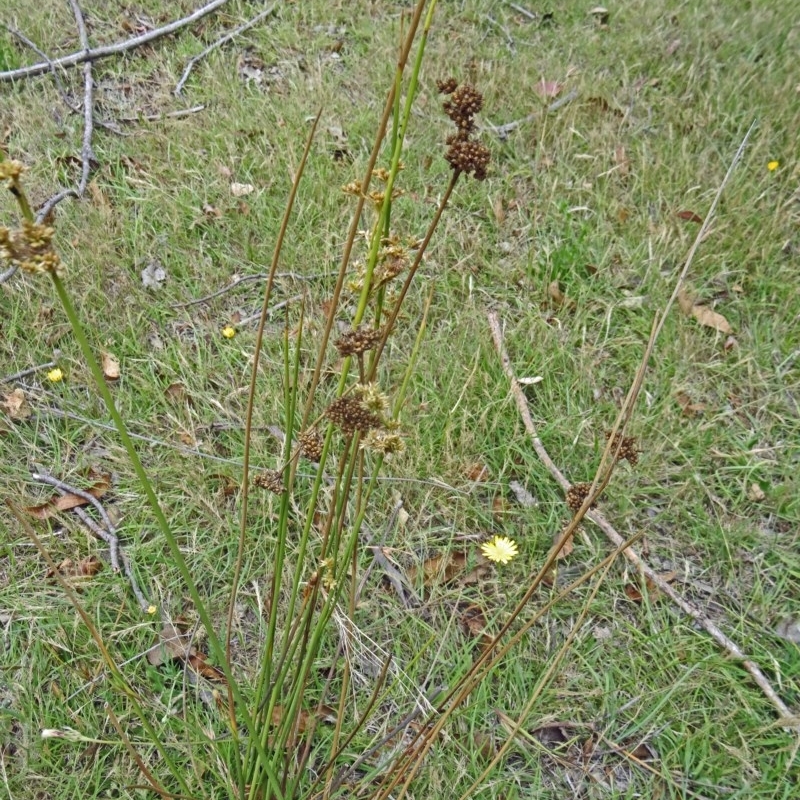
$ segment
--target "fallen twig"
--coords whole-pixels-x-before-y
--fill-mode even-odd
[[[728,654],[739,660],[768,699],[781,715],[781,724],[788,728],[798,729],[797,719],[776,692],[757,664],[747,658],[741,649],[730,639],[698,608],[684,598],[630,548],[625,548],[624,555],[653,585],[700,625]],[[743,153],[754,125],[752,125],[743,140],[718,190],[703,224],[699,231],[665,309],[655,326],[638,372],[610,438],[603,459],[609,454],[615,431],[623,427],[629,417],[651,354],[653,345],[676,298],[698,248],[710,225],[722,193]],[[509,379],[521,418],[539,458],[562,488],[566,490],[571,484],[550,458],[537,434],[522,387],[516,378],[503,342],[503,337],[499,316],[494,312],[488,312],[488,319],[492,337],[504,370]],[[589,510],[585,515],[598,526],[615,546],[623,545],[625,540],[598,510]],[[602,462],[595,481],[597,485],[603,468]]]
[[[120,563],[140,607],[144,611],[148,610],[150,604],[142,593],[128,557],[121,548],[115,526],[102,505],[93,495],[44,473],[32,474],[33,479],[42,483],[52,486],[62,494],[74,494],[89,502],[98,512],[103,522],[103,526],[99,525],[83,508],[76,506],[72,510],[87,527],[99,538],[106,542],[109,546],[111,566],[115,572],[120,572]]]
[[[271,15],[277,6],[275,2],[273,5],[262,11],[253,18],[247,22],[226,34],[207,47],[200,53],[190,59],[185,68],[183,73],[174,90],[175,96],[180,96],[183,88],[192,70],[196,64],[217,48],[221,46],[255,25],[266,17]]]
[[[779,712],[787,725],[795,716],[777,694],[757,664],[747,658],[741,649],[730,639],[698,608],[683,597],[655,571],[644,562],[630,547],[623,551],[626,558],[661,592],[668,597],[685,613],[694,619],[727,653],[740,661],[767,698]],[[551,459],[539,438],[528,407],[524,392],[515,375],[509,358],[504,346],[500,320],[495,312],[488,312],[488,320],[493,340],[504,370],[509,380],[516,404],[526,430],[541,461],[563,489],[568,489],[571,484]],[[626,541],[598,510],[589,510],[585,516],[596,524],[617,548]],[[796,721],[792,727],[797,727]]]
[[[57,362],[51,361],[46,363],[42,364],[22,370],[4,377],[0,378],[0,384],[5,383],[12,383],[37,372],[46,369],[50,369],[57,366]]]
[[[488,123],[485,127],[493,133],[497,135],[501,140],[507,139],[508,134],[520,126],[531,122],[539,116],[542,112],[538,110],[521,119],[512,121],[498,126]],[[579,94],[577,90],[572,90],[552,103],[544,110],[544,113],[549,113],[557,110],[577,98]]]
[[[126,52],[173,33],[215,11],[225,4],[228,0],[214,0],[185,17],[136,37],[110,45],[78,51],[56,59],[51,62],[46,61],[17,69],[0,72],[0,81],[8,81],[41,75],[53,67],[69,67]]]
[[[144,121],[153,122],[168,119],[180,118],[204,111],[206,107],[203,103],[190,108],[161,113],[142,114],[135,116],[129,116],[117,118],[117,122],[126,124],[137,123]]]
[[[82,199],[88,184],[92,161],[96,161],[92,147],[92,141],[94,121],[93,116],[93,89],[92,62],[88,59],[84,64],[84,100],[83,104],[84,124],[81,153],[82,170],[81,177],[77,190],[77,197]],[[69,0],[79,33],[80,42],[86,53],[90,52],[90,46],[83,13],[77,0]]]
[[[269,274],[257,274],[245,276],[238,278],[232,283],[212,293],[196,299],[171,305],[170,308],[175,309],[189,307],[195,305],[204,303],[216,298],[232,290],[243,283],[260,280],[268,280]],[[277,273],[274,278],[290,278],[303,281],[304,277],[295,273]]]

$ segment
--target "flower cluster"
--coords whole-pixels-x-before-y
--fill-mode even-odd
[[[591,492],[592,484],[587,482],[572,484],[567,492],[566,499],[567,505],[573,512],[577,512]],[[596,507],[596,503],[593,502],[590,508]]]
[[[0,226],[0,259],[31,273],[44,273],[61,274],[61,262],[59,257],[52,247],[52,240],[54,232],[51,227],[25,220],[22,224],[22,228],[14,231]],[[5,164],[14,162],[1,162]]]
[[[347,435],[351,435],[357,431],[363,435],[360,448],[384,455],[398,453],[404,449],[404,444],[398,432],[399,424],[396,420],[388,419],[386,414],[390,406],[389,399],[376,384],[358,384],[351,393],[335,400],[327,409],[326,416],[331,420]]]
[[[310,428],[302,433],[299,437],[298,441],[302,455],[311,461],[317,463],[320,461],[323,449],[323,439],[319,431],[315,428]]]
[[[447,138],[448,149],[445,156],[452,169],[458,173],[464,172],[480,181],[486,178],[490,155],[488,148],[471,138],[475,128],[475,116],[483,107],[483,95],[469,84],[458,85],[454,77],[443,81],[436,82],[440,93],[449,95],[450,99],[443,103],[444,111],[456,126],[457,132]]]
[[[365,326],[361,326],[341,336],[335,343],[336,348],[341,356],[361,355],[366,352],[373,349],[381,340],[383,333],[382,329],[369,328]]]
[[[619,447],[617,454],[617,460],[627,460],[631,466],[637,466],[639,455],[639,451],[637,445],[637,441],[635,437],[627,437],[617,433],[614,437],[612,444],[612,451]],[[605,439],[611,439],[611,431],[605,431]]]
[[[282,473],[274,470],[268,470],[253,479],[254,485],[268,490],[278,495],[282,494],[285,490]]]

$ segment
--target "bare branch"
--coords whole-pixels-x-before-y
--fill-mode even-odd
[[[180,96],[183,88],[192,70],[196,64],[217,48],[221,46],[255,25],[263,19],[272,14],[277,6],[275,2],[273,5],[262,11],[252,19],[221,37],[203,50],[202,52],[190,59],[185,68],[183,73],[174,90],[175,96]]]
[[[213,12],[225,4],[228,0],[211,0],[213,1],[198,9],[190,15],[136,37],[111,45],[103,46],[93,49],[82,50],[56,59],[51,62],[42,62],[26,67],[0,72],[0,81],[11,81],[40,75],[55,67],[69,67],[122,53],[136,48],[171,34]]]

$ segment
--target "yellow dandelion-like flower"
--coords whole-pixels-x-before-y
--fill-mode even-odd
[[[62,381],[64,376],[63,371],[59,368],[55,368],[47,372],[47,377],[50,382],[55,383]]]
[[[507,537],[501,536],[495,536],[494,538],[486,542],[481,545],[481,550],[484,556],[489,560],[496,563],[506,564],[512,560],[518,553],[518,547],[515,541]]]
[[[232,339],[236,335],[236,331],[234,327],[230,326],[225,326],[221,331],[222,336],[227,339]]]
[[[775,160],[770,160],[767,165],[767,169],[771,172],[775,171],[780,165],[779,161]]]
[[[156,606],[151,604],[146,610],[148,615],[153,615],[157,612],[157,608]]]

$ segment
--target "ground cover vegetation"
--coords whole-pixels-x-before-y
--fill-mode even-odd
[[[793,60],[800,33],[781,2],[635,2],[603,9],[586,4],[306,2],[265,4],[221,0],[174,32],[88,62],[1,78],[0,479],[0,778],[9,797],[384,798],[662,797],[791,798],[797,794],[800,653],[798,525],[800,172],[796,162],[800,91]],[[9,2],[0,13],[0,74],[143,36],[197,11],[192,2]],[[68,186],[81,196],[47,202]]]

